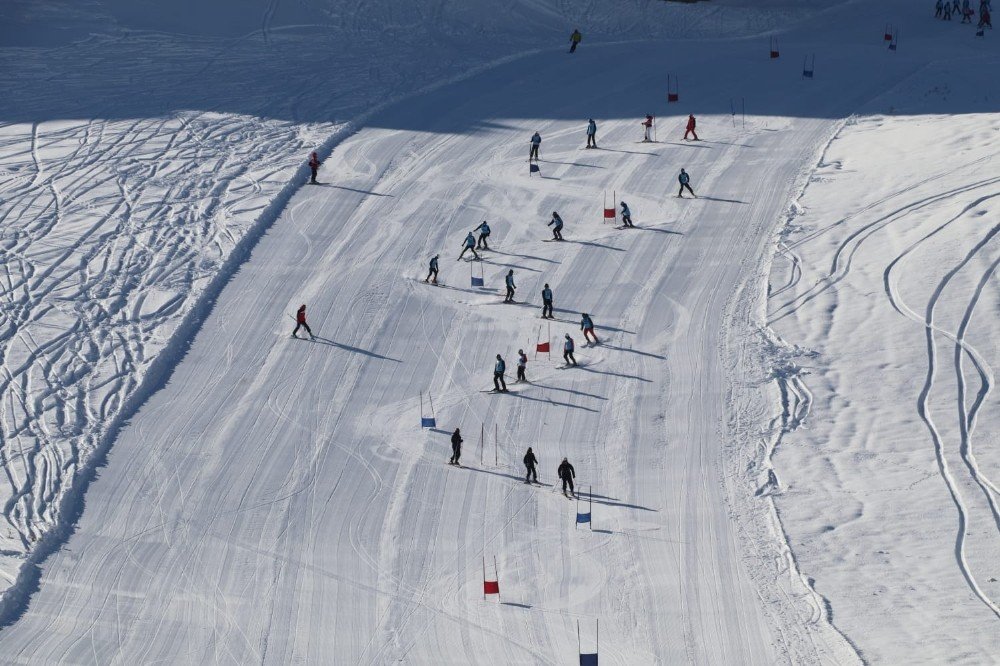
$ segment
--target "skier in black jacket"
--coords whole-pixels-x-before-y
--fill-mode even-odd
[[[575,471],[573,467],[568,461],[568,460],[565,456],[557,471],[559,477],[562,481],[562,491],[565,496],[567,492],[567,484],[569,488],[569,493],[568,497],[575,497],[574,486]]]
[[[448,464],[456,465],[460,465],[461,447],[463,440],[460,433],[460,429],[456,427],[456,429],[451,437],[451,442],[453,451],[453,455]]]
[[[537,459],[534,454],[531,447],[528,448],[523,460],[527,470],[526,475],[525,483],[531,483],[532,478],[536,483],[538,482],[537,473],[535,466],[537,463]]]

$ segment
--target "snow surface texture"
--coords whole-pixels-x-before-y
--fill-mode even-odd
[[[494,32],[466,41],[452,14],[422,13],[419,21],[403,22],[387,54],[384,35],[359,29],[348,49],[329,36],[265,29],[221,46],[131,32],[89,49],[119,72],[143,58],[158,68],[168,47],[186,74],[164,85],[205,123],[206,157],[190,167],[185,135],[170,152],[145,152],[173,134],[151,135],[139,155],[160,155],[174,170],[197,169],[160,186],[178,188],[159,200],[175,207],[176,223],[164,230],[148,218],[156,215],[156,197],[140,199],[145,215],[98,215],[105,244],[129,249],[107,296],[126,325],[95,319],[114,342],[99,348],[92,365],[115,363],[129,349],[136,360],[112,381],[118,398],[65,436],[84,462],[123,404],[158,386],[156,377],[139,386],[154,357],[166,367],[185,358],[121,433],[65,547],[45,561],[37,591],[22,618],[0,634],[4,654],[17,661],[558,662],[574,659],[576,620],[602,622],[601,658],[613,663],[838,663],[859,659],[856,636],[874,630],[864,619],[853,620],[849,641],[783,537],[793,522],[772,512],[774,495],[783,490],[759,424],[768,417],[760,388],[745,381],[760,366],[752,327],[759,311],[771,233],[804,172],[847,115],[920,68],[929,56],[909,55],[890,60],[849,11],[824,15],[827,42],[812,44],[830,74],[804,83],[797,59],[763,59],[759,42],[596,45],[588,40],[572,61],[552,49],[384,109],[334,151],[320,177],[327,184],[297,193],[274,222],[309,144],[384,99],[466,71],[538,43],[514,29],[521,19],[494,18]],[[507,266],[534,302],[544,280],[555,287],[555,341],[593,310],[605,345],[578,350],[582,368],[560,371],[545,359],[528,366],[535,384],[508,396],[485,396],[492,355],[532,346],[538,306],[501,306],[494,290]],[[523,446],[535,445],[548,483],[562,454],[574,461],[581,485],[594,487],[596,532],[573,531],[573,504],[518,482]],[[638,143],[637,117],[662,108],[663,62],[696,75],[682,95],[697,101],[705,144],[679,144],[681,117],[660,117],[661,142]],[[116,255],[79,243],[52,167],[38,168],[36,215],[19,213],[22,225],[67,223],[69,251],[98,259]],[[459,238],[485,216],[492,222],[498,251],[484,265],[490,291],[466,288],[468,266],[451,262]],[[44,495],[33,470],[21,495],[40,518],[24,518],[30,539],[10,552],[10,577],[47,523],[73,469],[64,467],[57,494]],[[419,391],[433,391],[439,425],[462,425],[467,438],[464,469],[447,468],[447,433],[418,431]],[[302,66],[304,44],[394,59],[373,69]],[[116,153],[104,150],[103,137],[92,151],[110,207],[154,178],[111,178]],[[601,192],[614,189],[633,205],[638,231],[616,232],[600,224]],[[52,119],[25,93],[6,128],[15,147]],[[236,175],[202,195],[179,196],[207,175],[247,170],[261,184],[259,193],[241,191]],[[119,101],[124,90],[145,121],[158,104],[142,94],[141,75],[91,97]],[[318,344],[289,341],[287,316],[301,301],[309,303]],[[504,605],[483,603],[480,557],[496,555]],[[497,465],[477,460],[477,425],[497,426]],[[535,129],[543,131],[542,176],[528,179],[525,139]],[[541,243],[545,220],[557,208],[569,222],[566,244]],[[70,299],[77,308],[106,278],[78,268]],[[671,200],[678,166],[688,166],[702,201]],[[443,288],[419,284],[428,255],[442,251]],[[581,152],[582,119],[595,115],[603,151]],[[24,412],[23,421],[41,432],[57,399]],[[6,598],[8,611],[21,609],[33,584],[25,578]],[[181,236],[195,247],[174,252],[142,235]],[[729,117],[730,99],[746,98],[751,111],[746,126]],[[39,357],[70,392],[85,380]],[[786,402],[811,403],[804,382],[786,382]],[[539,28],[565,40],[565,20],[554,10]],[[110,111],[106,134],[126,144],[132,135]],[[245,94],[259,67],[270,67],[259,99]],[[157,293],[156,268],[177,291],[177,303]],[[827,519],[815,505],[803,510],[800,526]],[[267,231],[247,261],[234,249]],[[183,346],[218,293],[210,315],[186,351]],[[917,113],[943,112],[948,99],[936,98]],[[795,430],[805,410],[790,413],[781,430]],[[248,207],[246,216],[211,214],[212,209]],[[794,356],[774,373],[796,378]],[[747,20],[740,29],[761,29],[768,20]],[[13,339],[35,320],[22,317]]]

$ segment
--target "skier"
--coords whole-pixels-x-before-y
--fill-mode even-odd
[[[575,477],[575,471],[573,467],[568,461],[565,457],[557,469],[558,478],[562,480],[562,493],[568,497],[575,497],[574,483],[573,480]],[[569,493],[567,496],[567,485],[569,489]]]
[[[978,26],[979,28],[983,28],[985,26],[992,28],[991,19],[991,15],[989,9],[984,7],[980,13],[980,20]]]
[[[578,365],[573,354],[575,347],[574,341],[569,334],[565,334],[564,351],[564,360],[567,367],[572,364],[574,366]]]
[[[505,362],[500,354],[497,354],[496,358],[497,360],[494,371],[494,383],[496,392],[508,392],[505,382],[504,375],[506,366]]]
[[[296,315],[296,326],[292,334],[292,338],[298,338],[297,333],[300,328],[304,328],[309,335],[311,340],[315,338],[306,320],[306,305],[302,304],[298,309]]]
[[[630,210],[626,202],[622,201],[621,204],[621,212],[623,224],[626,227],[635,227],[632,223],[631,214]]]
[[[945,3],[944,8],[944,17],[943,15],[944,20],[950,21],[952,17],[952,11],[950,3]]]
[[[537,162],[539,159],[539,148],[542,141],[540,134],[536,131],[532,136],[530,140],[531,145],[529,155],[529,163],[532,159]]]
[[[490,235],[491,231],[487,221],[482,221],[484,222],[472,231],[479,231],[480,233],[477,244],[477,248],[480,248],[484,250],[489,250],[487,240]]]
[[[561,233],[561,229],[563,228],[563,220],[555,210],[552,215],[552,219],[547,226],[553,226],[553,240],[563,240]]]
[[[963,0],[962,9],[961,11],[963,16],[962,23],[971,23],[973,12],[970,6],[970,0]]]
[[[953,0],[953,4],[952,11],[953,14],[959,14],[961,13],[960,4],[959,0]]]
[[[528,361],[527,356],[520,348],[518,351],[517,372],[517,383],[527,382],[526,375],[526,365]]]
[[[461,447],[463,440],[460,433],[460,429],[456,427],[456,429],[451,437],[451,441],[453,454],[448,464],[456,465],[460,465]]]
[[[650,142],[651,138],[650,133],[654,123],[654,117],[648,114],[645,119],[641,124],[644,128],[644,137],[643,142]]]
[[[571,36],[571,44],[570,53],[574,53],[578,45],[582,39],[582,34],[575,28]]]
[[[684,137],[684,140],[688,140],[688,135],[689,133],[693,135],[695,141],[698,141],[699,139],[695,130],[696,126],[696,120],[693,114],[689,114],[689,117],[687,121],[686,130]]]
[[[693,197],[697,198],[690,185],[690,178],[686,171],[682,168],[678,177],[678,180],[680,184],[680,190],[679,188],[678,198],[683,198],[683,192],[685,188],[690,192]]]
[[[317,179],[318,169],[321,163],[316,152],[312,152],[309,160],[308,164],[311,170],[311,177],[310,184],[317,184]]]
[[[479,260],[480,258],[476,251],[476,239],[473,233],[469,232],[464,242],[463,250],[457,260],[461,260],[467,250],[471,250],[474,256],[475,260]]]
[[[532,478],[538,484],[537,473],[535,466],[538,462],[533,452],[531,447],[528,447],[527,451],[523,459],[523,461],[526,467],[526,476],[525,483],[531,483]]]
[[[581,326],[586,342],[590,342],[590,336],[593,336],[593,344],[600,344],[594,331],[594,324],[588,313],[582,313]]]
[[[425,278],[425,283],[429,282],[433,276],[433,284],[438,284],[438,263],[439,255],[434,255],[436,256],[432,257],[429,263],[429,272],[427,278]]]
[[[505,283],[507,291],[504,301],[506,303],[514,303],[514,294],[516,287],[514,283],[513,270],[511,268],[505,278]]]
[[[587,148],[596,148],[596,133],[597,129],[596,122],[591,118],[588,123],[586,134],[587,134]]]
[[[944,6],[943,0],[937,0],[935,6],[936,10],[935,15],[936,18],[941,18]]]
[[[542,291],[543,307],[542,318],[546,318],[553,319],[552,309],[553,305],[553,298],[551,290],[548,283],[546,283]]]

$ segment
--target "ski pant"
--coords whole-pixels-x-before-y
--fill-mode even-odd
[[[696,196],[692,189],[688,183],[682,183],[679,190],[678,197],[682,197],[685,188],[690,192],[692,196]]]
[[[568,486],[569,490],[571,494],[575,494],[573,481],[572,477],[562,477],[562,490],[565,494]]]
[[[505,298],[505,302],[512,302],[514,297],[514,293],[515,291],[513,287],[508,286],[507,289],[506,297]]]
[[[532,481],[530,480],[538,481],[537,477],[537,473],[534,463],[529,463],[531,464],[526,464],[526,476],[525,483]]]
[[[567,365],[577,365],[572,351],[564,351],[564,360]]]
[[[622,217],[623,225],[629,227],[633,226],[632,221],[630,215],[623,215]]]
[[[543,300],[543,309],[542,316],[543,318],[548,317],[552,317],[552,309],[553,305],[551,300]]]
[[[461,454],[461,444],[453,444],[452,447],[453,451],[453,455],[450,460],[450,463],[454,464],[458,464]]]
[[[694,140],[698,141],[699,139],[694,129],[690,129],[685,131],[684,140],[687,140],[689,134],[693,135],[694,139]]]
[[[590,341],[590,338],[587,336],[593,336],[593,342],[598,344],[598,340],[596,335],[594,332],[593,327],[589,327],[582,330],[586,341]]]
[[[645,127],[644,125],[644,141],[648,141],[647,142],[651,140],[650,133],[651,128],[649,127]]]
[[[596,135],[592,134],[587,134],[587,148],[592,148],[590,147],[596,148]]]
[[[297,337],[297,333],[300,328],[304,328],[306,332],[311,336],[309,337],[314,337],[312,332],[310,328],[306,322],[302,321],[297,323],[292,335]]]
[[[435,284],[436,282],[437,284],[438,272],[438,271],[434,269],[430,269],[430,270],[426,279],[425,277],[425,282],[431,281],[430,280],[432,276]]]
[[[477,253],[475,248],[471,246],[468,246],[464,247],[459,257],[461,260],[467,250],[471,250],[473,254],[476,259],[479,259],[479,255]]]
[[[936,9],[935,16],[936,17],[940,18],[942,16],[943,8],[944,7],[940,7]]]
[[[503,373],[494,372],[494,383],[496,391],[506,391],[507,389],[505,382]]]
[[[539,158],[539,144],[531,144],[529,156],[529,161],[533,158],[536,162]]]
[[[554,227],[553,230],[553,238],[556,240],[563,240],[561,233],[561,227]]]
[[[317,183],[318,167],[310,167],[311,169],[311,180],[310,182],[314,184]]]
[[[520,364],[517,368],[517,380],[522,382],[526,382],[525,370],[525,366],[520,366]]]
[[[487,242],[488,235],[480,234],[477,244],[477,248],[485,249],[489,249]]]
[[[578,42],[573,41],[571,44],[570,53],[574,53],[577,47],[578,43]]]

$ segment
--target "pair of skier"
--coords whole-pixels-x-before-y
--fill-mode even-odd
[[[574,484],[575,474],[575,470],[572,465],[568,462],[568,458],[564,457],[557,469],[557,475],[562,483],[562,491],[565,496],[575,498],[575,489]],[[528,448],[523,460],[526,470],[526,477],[524,483],[529,484],[533,482],[538,483],[536,466],[538,461],[531,447]]]

